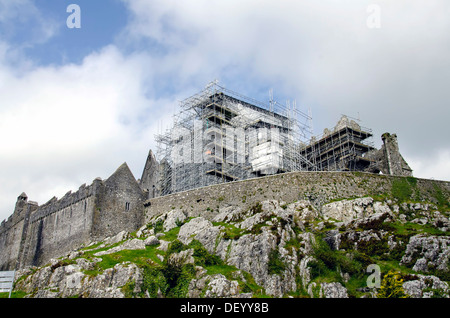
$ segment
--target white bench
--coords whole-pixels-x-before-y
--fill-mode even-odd
[[[12,292],[15,274],[15,271],[0,271],[0,293],[10,292],[9,293],[9,299],[11,296],[11,292]]]

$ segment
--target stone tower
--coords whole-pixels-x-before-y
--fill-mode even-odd
[[[384,153],[385,158],[385,162],[384,169],[383,173],[392,175],[407,176],[412,176],[412,170],[408,164],[400,153],[398,144],[397,139],[397,135],[395,134],[384,133],[382,136],[383,145],[381,149]]]
[[[142,175],[141,180],[140,178],[139,184],[142,190],[147,195],[147,199],[152,198],[159,196],[158,183],[160,176],[160,165],[151,149],[148,154],[147,158]]]

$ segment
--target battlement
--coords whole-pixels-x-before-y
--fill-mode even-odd
[[[89,186],[84,185],[80,186],[79,190],[73,193],[69,191],[60,199],[54,197],[44,204],[40,206],[38,210],[31,215],[30,223],[34,223],[52,214],[68,208],[72,206],[81,202],[84,204],[84,212],[87,208],[87,199],[95,194],[95,186],[99,183],[95,181]]]
[[[69,191],[60,199],[54,197],[40,206],[35,202],[28,201],[28,197],[23,192],[18,198],[14,212],[7,221],[3,221],[0,227],[0,270],[7,269],[15,269],[30,266],[41,265],[53,258],[62,256],[66,251],[78,248],[84,244],[113,235],[123,230],[134,231],[142,224],[144,194],[125,162],[106,180],[96,178],[89,187],[84,184],[75,192]]]
[[[0,225],[0,235],[6,231],[10,230],[10,229],[15,227],[18,223],[23,222],[26,216],[26,212],[29,211],[31,212],[36,210],[39,207],[37,202],[33,201],[29,201],[25,193],[22,193],[17,200],[15,209],[12,215],[10,215],[7,219],[2,221]]]

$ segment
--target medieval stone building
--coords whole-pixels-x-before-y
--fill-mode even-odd
[[[24,192],[18,198],[13,215],[1,223],[0,230],[0,266],[1,270],[41,265],[53,258],[60,257],[64,252],[78,248],[83,244],[102,239],[122,231],[133,231],[143,223],[143,212],[144,194],[126,163],[124,163],[107,180],[95,179],[91,185],[82,185],[76,193],[69,192],[60,199],[54,198],[40,206],[35,202],[29,200]]]

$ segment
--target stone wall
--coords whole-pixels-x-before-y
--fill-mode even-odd
[[[84,199],[58,210],[43,217],[32,217],[24,244],[23,252],[20,262],[21,267],[31,265],[37,266],[49,261],[52,258],[56,258],[62,256],[67,251],[72,250],[89,241],[93,207],[94,205],[94,196],[89,196]]]
[[[156,197],[160,195],[160,190],[158,185],[158,181],[160,177],[160,171],[161,167],[151,149],[150,150],[144,167],[141,179],[139,181],[139,185],[146,195],[146,199],[152,198]]]
[[[386,159],[387,171],[386,173],[393,175],[408,176],[412,176],[412,170],[407,163],[403,157],[400,153],[398,144],[397,139],[397,135],[395,134],[384,133],[382,136],[383,145],[380,151],[384,151]]]
[[[43,265],[52,258],[57,258],[72,250],[76,249],[85,244],[96,240],[100,240],[124,230],[130,232],[138,229],[143,224],[143,210],[144,194],[139,185],[126,164],[122,164],[107,180],[95,179],[90,186],[82,185],[76,193],[69,192],[59,200],[55,197],[39,207],[36,203],[28,202],[26,197],[19,196],[14,213],[7,221],[2,223],[0,227],[0,269],[3,270]]]
[[[18,259],[22,251],[22,247],[21,243],[26,235],[26,231],[29,220],[30,214],[37,209],[37,205],[33,202],[28,202],[26,197],[19,196],[15,208],[13,215],[10,216],[7,221],[3,221],[0,226],[0,270],[6,270],[15,267]]]
[[[82,185],[76,193],[68,192],[62,199],[53,198],[43,205],[38,207],[35,212],[30,215],[29,223],[26,229],[27,233],[23,242],[23,246],[19,261],[20,267],[32,265],[40,265],[51,258],[55,258],[63,255],[64,251],[71,250],[89,241],[92,224],[92,216],[95,203],[95,195],[98,187],[94,183],[89,186]]]
[[[381,172],[386,175],[409,176],[413,176],[412,170],[401,154],[399,148],[396,134],[384,133],[382,136],[383,146],[378,150],[374,150],[367,154],[368,158],[373,160],[374,164],[369,167],[366,171],[376,173]]]
[[[309,200],[320,210],[322,205],[333,200],[369,196],[388,196],[399,187],[398,183],[410,185],[411,195],[411,200],[425,200],[438,203],[436,196],[444,195],[448,201],[450,193],[450,182],[393,176],[380,175],[360,172],[293,172],[277,175],[215,185],[173,194],[162,197],[147,200],[145,204],[145,212],[146,222],[158,215],[173,209],[179,209],[191,216],[202,215],[208,218],[208,214],[215,215],[219,209],[232,205],[239,206],[243,209],[248,209],[261,201],[273,199],[289,203],[303,199]]]
[[[113,175],[99,185],[99,190],[96,199],[96,205],[93,211],[93,225],[91,234],[92,240],[99,240],[116,234],[121,231],[126,231],[130,232],[138,229],[143,223],[143,205],[145,197],[143,192],[127,165],[123,163],[116,171]]]

